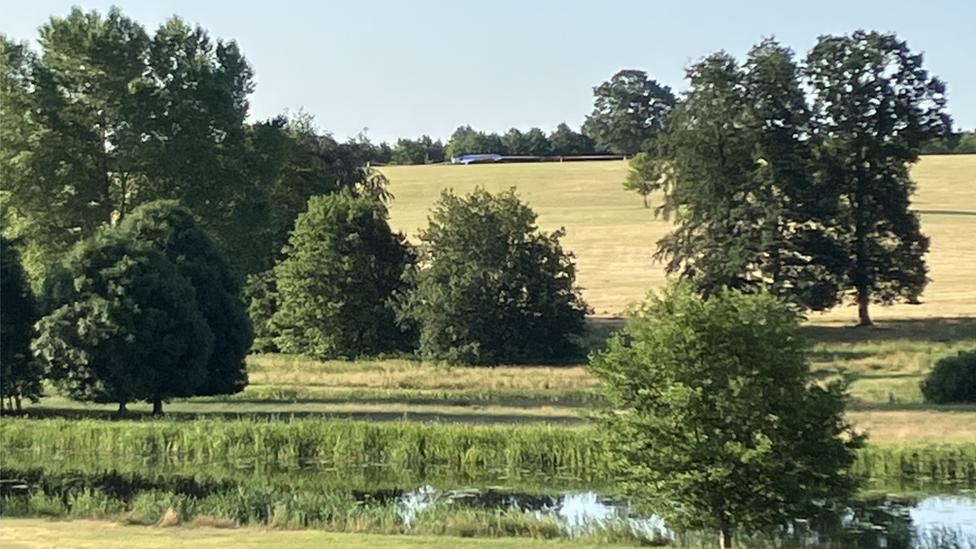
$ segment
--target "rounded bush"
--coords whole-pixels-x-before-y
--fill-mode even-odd
[[[937,404],[956,403],[976,403],[976,349],[969,351],[961,351],[955,356],[948,356],[941,359],[936,363],[935,367],[920,385],[925,401]]]

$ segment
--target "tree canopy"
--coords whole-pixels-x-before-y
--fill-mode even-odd
[[[516,196],[514,190],[493,195],[483,189],[478,189],[462,198],[446,190],[435,205],[427,228],[421,231],[419,264],[412,274],[413,285],[402,301],[400,318],[406,325],[418,327],[420,353],[428,359],[460,364],[490,365],[502,363],[564,360],[580,352],[575,338],[583,332],[586,307],[575,284],[575,268],[570,254],[564,252],[559,242],[563,231],[546,234],[535,227],[536,214]]]
[[[307,211],[299,215],[282,259],[273,270],[277,296],[276,309],[270,320],[274,341],[283,352],[301,354],[321,359],[354,358],[403,349],[406,336],[396,325],[392,301],[394,293],[402,288],[401,276],[410,259],[403,237],[390,229],[385,206],[374,198],[353,196],[350,192],[310,197]]]
[[[631,155],[638,152],[645,140],[653,138],[661,128],[676,100],[669,87],[648,78],[645,72],[637,70],[621,70],[608,81],[601,84],[593,89],[594,108],[583,124],[583,133],[595,141],[597,148],[618,154]]]
[[[725,52],[709,56],[688,70],[690,87],[672,113],[665,131],[657,138],[653,152],[632,160],[633,176],[638,182],[657,177],[654,184],[665,189],[665,200],[659,211],[675,220],[674,230],[659,241],[656,257],[666,262],[666,270],[690,279],[706,296],[728,286],[751,292],[763,287],[804,308],[819,310],[833,306],[839,298],[839,288],[833,276],[842,260],[839,246],[827,237],[827,223],[837,204],[830,188],[814,179],[813,121],[801,87],[801,75],[791,52],[770,39],[752,49],[743,65]]]
[[[239,274],[255,270],[261,258],[250,252],[264,235],[267,194],[256,170],[250,133],[245,123],[253,85],[251,68],[233,41],[212,40],[204,29],[190,26],[179,18],[170,18],[152,34],[114,7],[104,15],[75,8],[66,17],[53,17],[40,30],[40,53],[36,55],[25,47],[3,40],[3,119],[17,122],[3,134],[3,189],[9,192],[4,210],[5,234],[24,234],[41,252],[43,265],[77,241],[92,235],[98,226],[120,220],[141,203],[162,198],[180,199],[232,259]]]
[[[909,207],[915,185],[909,175],[909,166],[918,160],[921,147],[933,139],[949,135],[952,124],[946,111],[945,85],[922,68],[922,55],[910,53],[906,43],[889,34],[857,31],[850,36],[822,36],[807,58],[806,73],[815,96],[814,109],[818,136],[822,141],[822,178],[836,193],[838,209],[830,227],[842,249],[844,260],[838,277],[843,288],[852,294],[858,306],[860,325],[871,325],[869,310],[870,303],[890,304],[899,301],[916,302],[928,281],[924,257],[929,247],[929,239],[921,231],[918,214]]]
[[[33,352],[45,362],[48,376],[63,394],[77,400],[119,404],[121,413],[128,402],[152,401],[156,413],[162,412],[162,402],[168,398],[192,396],[207,377],[207,364],[214,346],[214,337],[198,307],[194,287],[161,252],[146,244],[140,243],[115,228],[107,228],[76,244],[46,284],[44,298],[49,312],[37,323],[38,335],[32,345]]]
[[[769,293],[746,294],[728,289],[704,299],[686,283],[672,285],[631,309],[624,331],[610,338],[606,350],[594,355],[589,369],[601,380],[613,406],[602,415],[615,454],[614,471],[625,493],[663,518],[672,530],[718,530],[720,546],[729,548],[734,531],[756,532],[772,526],[788,526],[796,518],[810,518],[853,495],[858,486],[850,471],[862,439],[843,419],[845,397],[839,382],[822,387],[811,379],[794,312]]]
[[[194,390],[194,395],[236,394],[248,384],[245,358],[252,344],[253,334],[250,320],[240,293],[240,286],[226,259],[216,245],[198,225],[190,212],[175,201],[156,201],[141,205],[121,224],[120,230],[135,241],[148,244],[164,254],[193,286],[197,305],[214,337],[213,351],[208,359],[206,379]]]

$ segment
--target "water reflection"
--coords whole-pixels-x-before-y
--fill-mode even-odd
[[[857,502],[835,513],[827,513],[815,520],[800,521],[774,534],[777,539],[807,546],[834,545],[839,542],[843,547],[869,549],[893,549],[913,547],[976,547],[976,497],[934,495],[915,500],[904,498],[879,497]],[[430,486],[403,493],[397,503],[399,511],[407,525],[421,511],[433,505],[454,505],[501,510],[515,508],[558,521],[569,533],[577,535],[612,524],[623,524],[651,540],[662,534],[674,537],[659,517],[636,516],[627,503],[604,497],[592,491],[567,492],[556,495],[523,494],[495,489],[478,490],[474,489],[440,490]]]

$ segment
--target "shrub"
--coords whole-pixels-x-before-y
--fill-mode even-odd
[[[935,404],[958,403],[976,403],[976,349],[969,351],[960,351],[957,355],[945,357],[938,361],[934,368],[920,385],[924,400]]]
[[[455,364],[486,365],[540,361],[565,361],[580,352],[579,339],[584,329],[584,316],[587,308],[575,283],[575,267],[571,254],[564,252],[559,242],[563,232],[543,233],[535,226],[536,214],[510,190],[493,196],[482,188],[467,196],[459,197],[449,192],[443,193],[430,217],[429,227],[419,235],[422,243],[419,268],[411,273],[415,285],[401,303],[400,318],[405,324],[418,327],[423,358]]]

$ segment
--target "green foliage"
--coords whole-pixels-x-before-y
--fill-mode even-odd
[[[48,375],[62,393],[76,400],[120,403],[120,410],[129,402],[140,400],[152,401],[161,412],[161,401],[172,397],[191,396],[206,378],[208,361],[214,345],[214,337],[198,307],[193,286],[162,253],[115,229],[105,229],[78,243],[47,282],[44,297],[48,312],[37,324],[38,336],[31,345],[35,355],[45,362]]]
[[[662,180],[666,198],[660,211],[675,220],[675,229],[659,241],[656,257],[666,262],[666,270],[688,279],[706,296],[729,287],[751,292],[764,288],[804,309],[822,310],[836,304],[840,292],[832,275],[838,270],[839,245],[829,240],[823,221],[836,197],[812,179],[814,151],[811,140],[806,137],[812,130],[811,116],[801,87],[800,74],[790,51],[768,39],[751,50],[744,66],[725,53],[713,54],[687,71],[692,86],[672,113],[668,126],[646,158],[639,155],[631,162],[634,185]]]
[[[74,8],[66,17],[54,17],[40,29],[40,54],[3,40],[4,98],[2,115],[4,123],[2,166],[4,191],[9,191],[4,212],[4,233],[26,236],[39,251],[36,270],[40,271],[78,240],[91,236],[100,225],[122,219],[138,204],[162,198],[178,199],[191,209],[221,248],[228,253],[238,273],[255,272],[268,252],[257,243],[266,240],[267,202],[264,155],[254,154],[254,137],[245,124],[248,107],[247,97],[253,89],[252,70],[234,42],[213,41],[202,28],[192,27],[174,16],[152,34],[114,7],[106,14]]]
[[[415,141],[408,139],[398,139],[391,152],[390,162],[394,164],[407,165],[419,165],[431,163],[440,163],[445,161],[446,157],[445,147],[440,140],[434,141],[426,134],[419,139]]]
[[[614,408],[602,415],[617,459],[613,465],[624,490],[664,518],[670,527],[679,530],[717,529],[726,545],[733,529],[753,531],[818,514],[814,501],[830,504],[853,495],[858,485],[849,473],[862,440],[843,420],[844,396],[838,383],[822,388],[811,381],[802,343],[796,334],[796,314],[768,293],[746,294],[730,289],[703,299],[686,284],[672,285],[633,309],[624,330],[609,341],[607,351],[593,355],[590,369],[604,383]]]
[[[920,150],[920,154],[976,154],[976,131],[963,131],[961,132],[951,133],[950,135],[933,139],[926,143]]]
[[[381,202],[344,192],[325,196],[314,196],[309,201],[307,211],[299,215],[282,260],[274,269],[277,297],[276,310],[271,318],[276,344],[283,352],[302,354],[322,359],[351,358],[393,351],[403,347],[405,336],[396,325],[391,300],[393,293],[400,289],[403,270],[410,259],[402,235],[394,234],[389,226],[387,210]]]
[[[175,265],[179,273],[188,279],[195,291],[196,303],[214,337],[214,346],[207,365],[206,380],[194,391],[195,395],[233,394],[241,391],[247,384],[245,357],[254,341],[251,323],[240,295],[240,286],[226,259],[216,245],[198,225],[189,211],[174,201],[158,201],[145,204],[135,209],[120,226],[120,230],[135,241],[149,244],[162,253]]]
[[[412,274],[413,285],[402,301],[400,317],[405,324],[418,326],[420,337],[420,351],[424,358],[452,363],[485,365],[564,360],[579,352],[576,340],[583,332],[586,307],[575,284],[575,270],[571,254],[565,253],[559,243],[563,231],[542,234],[535,226],[536,214],[518,199],[514,190],[494,195],[479,189],[462,198],[446,190],[435,205],[427,228],[420,233],[421,253],[419,266]]]
[[[960,403],[976,403],[976,350],[961,351],[955,356],[949,356],[939,360],[920,386],[923,395],[926,401],[937,404]]]
[[[630,168],[623,185],[624,190],[633,191],[642,196],[644,208],[649,208],[648,195],[662,187],[662,162],[646,152],[638,152],[629,162]]]
[[[16,401],[16,407],[20,409],[21,400],[27,398],[36,402],[42,394],[41,379],[42,373],[31,357],[30,344],[34,334],[33,326],[38,316],[33,296],[20,263],[19,255],[12,242],[0,236],[0,310],[0,399],[8,398]]]
[[[559,156],[566,156],[590,154],[595,153],[595,145],[592,139],[581,133],[573,131],[566,123],[560,123],[549,137],[552,154]]]
[[[827,225],[841,249],[840,284],[852,293],[858,305],[861,325],[871,324],[868,308],[870,303],[890,304],[899,301],[916,302],[928,281],[924,254],[929,250],[929,239],[921,231],[918,213],[909,208],[915,186],[909,175],[909,165],[917,161],[922,145],[949,132],[951,124],[946,108],[945,85],[922,68],[922,56],[914,54],[892,34],[858,31],[846,37],[823,36],[807,56],[806,72],[815,100],[814,111],[818,133],[825,138],[820,150],[821,177],[837,201],[837,212]]]
[[[599,150],[628,155],[637,153],[645,140],[653,138],[662,127],[668,114],[677,101],[668,86],[662,86],[657,81],[648,79],[646,72],[634,70],[621,70],[608,81],[593,89],[595,100],[594,109],[583,124],[583,133],[592,139]]]

